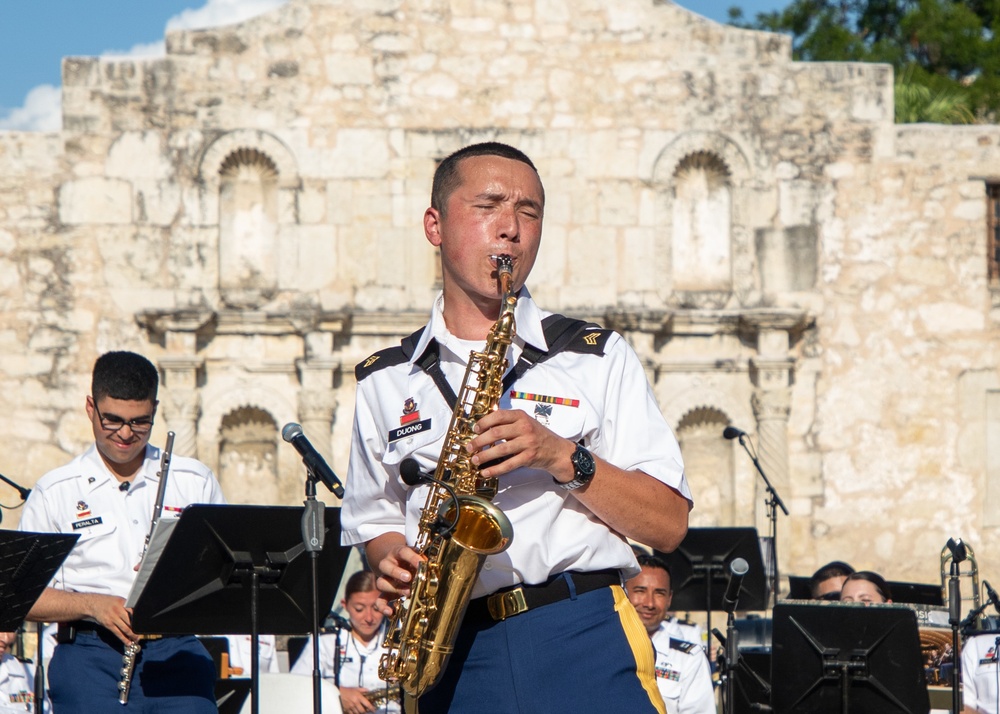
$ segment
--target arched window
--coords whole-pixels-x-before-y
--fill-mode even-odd
[[[695,500],[695,508],[690,515],[690,527],[726,527],[735,525],[733,450],[721,434],[730,421],[720,410],[703,407],[688,412],[680,421],[677,431],[685,466],[685,473]]]
[[[219,480],[228,503],[256,503],[269,504],[280,503],[279,483],[277,465],[277,424],[270,414],[258,408],[242,407],[231,412],[222,419],[219,460]]]
[[[275,163],[266,155],[256,149],[242,148],[228,155],[220,167],[219,202],[219,287],[223,299],[230,307],[255,309],[259,307],[275,295],[278,285],[278,173]]]
[[[724,162],[712,152],[698,151],[687,155],[678,165],[674,174],[675,199],[673,203],[672,230],[672,276],[674,289],[681,291],[730,291],[732,286],[731,243],[732,198],[730,171]]]

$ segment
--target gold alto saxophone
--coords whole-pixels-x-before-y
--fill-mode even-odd
[[[162,514],[170,463],[175,436],[175,432],[169,431],[167,437],[166,445],[162,451],[160,469],[158,473],[159,481],[158,489],[152,515],[150,528],[145,538],[143,549],[139,560],[141,562],[148,548],[151,536]],[[123,705],[127,704],[134,670],[140,650],[140,642],[131,642],[125,646],[122,659],[121,678],[118,684],[119,702]]]
[[[400,695],[400,689],[399,685],[394,685],[372,690],[363,691],[363,695],[367,701],[377,708],[380,707],[390,701],[396,701]]]
[[[414,550],[426,558],[420,565],[411,584],[410,594],[397,602],[383,644],[388,651],[380,658],[379,675],[382,680],[398,683],[405,692],[416,698],[435,684],[442,674],[451,652],[474,585],[486,556],[506,550],[514,534],[509,520],[491,501],[497,490],[497,478],[483,479],[464,447],[475,435],[472,429],[481,417],[497,409],[502,392],[502,381],[507,366],[506,353],[515,335],[514,310],[517,298],[512,293],[512,260],[508,255],[495,256],[502,299],[500,316],[489,332],[483,352],[472,351],[435,474],[435,480],[447,485],[456,492],[458,512],[456,520],[454,500],[445,487],[433,482],[422,512]],[[455,527],[440,527],[441,522]]]

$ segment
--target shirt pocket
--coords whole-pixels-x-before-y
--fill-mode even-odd
[[[116,524],[112,522],[105,522],[102,518],[102,522],[92,525],[73,530],[72,532],[79,535],[79,543],[84,543],[91,542],[112,534],[117,530]]]
[[[511,399],[511,408],[524,411],[559,436],[578,443],[585,435],[585,414],[579,406],[573,406],[549,403],[527,399]]]
[[[434,472],[439,457],[442,445],[450,425],[451,413],[442,411],[434,414],[425,420],[391,429],[388,435],[389,441],[382,461],[384,466],[398,472],[399,464],[408,457],[416,459],[422,470]]]

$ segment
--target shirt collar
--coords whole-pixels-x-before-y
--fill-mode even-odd
[[[85,475],[86,477],[95,476],[96,480],[90,485],[92,491],[106,482],[110,482],[117,486],[118,480],[107,466],[97,449],[96,444],[91,444],[87,451],[83,454],[82,458],[90,467]],[[158,476],[149,469],[151,459],[158,456],[158,449],[147,443],[143,462],[132,483],[133,488],[146,480],[158,482]]]
[[[541,310],[533,300],[527,287],[523,286],[520,291],[515,309],[515,321],[516,331],[515,344],[519,347],[527,342],[543,351],[549,349],[542,328],[542,320],[548,313]],[[442,290],[437,296],[432,307],[430,320],[416,344],[410,362],[422,357],[432,337],[442,344],[447,343],[449,334],[443,315],[444,298]]]

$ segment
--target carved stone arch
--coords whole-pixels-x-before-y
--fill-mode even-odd
[[[229,503],[277,503],[280,499],[280,472],[278,462],[278,426],[272,415],[265,410],[252,406],[242,406],[224,415],[221,422],[218,453],[219,468],[216,474]]]
[[[752,416],[748,407],[722,392],[701,387],[690,389],[665,401],[671,406],[663,412],[673,427],[680,445],[685,464],[685,473],[696,505],[690,515],[690,527],[727,527],[738,525],[737,496],[742,490],[737,487],[737,471],[734,450],[722,436],[723,429],[730,424],[748,424]]]
[[[656,225],[662,229],[662,249],[657,251],[663,262],[658,268],[660,273],[671,277],[663,282],[660,296],[668,305],[714,309],[732,306],[733,298],[740,307],[748,304],[756,292],[752,234],[749,219],[752,174],[746,152],[733,140],[719,133],[707,132],[687,132],[661,150],[652,168],[652,181],[659,194],[656,203]],[[704,278],[703,271],[692,271],[674,251],[677,240],[685,241],[689,237],[683,217],[687,212],[686,203],[692,200],[685,192],[685,180],[696,174],[707,176],[710,185],[712,175],[721,177],[721,182],[705,189],[711,194],[702,212],[708,222],[716,226],[716,244],[707,250],[718,260],[717,275],[700,287],[696,282]],[[684,247],[688,262],[700,260],[698,256],[688,255],[689,247]],[[694,284],[685,284],[686,277],[692,277]],[[709,225],[702,230],[714,230]]]
[[[206,388],[202,393],[203,410],[199,423],[199,454],[205,455],[203,459],[213,470],[218,468],[218,457],[219,443],[223,420],[225,416],[242,408],[257,408],[271,415],[278,427],[279,432],[282,425],[296,420],[296,405],[279,392],[244,382],[237,383],[227,380],[213,388]]]
[[[302,186],[297,163],[293,153],[281,140],[269,133],[257,130],[240,129],[229,132],[219,137],[206,148],[199,162],[197,173],[201,225],[217,225],[219,221],[219,190],[224,168],[229,160],[240,152],[255,151],[267,159],[275,170],[279,197],[278,221],[284,223],[295,222],[296,191]]]

